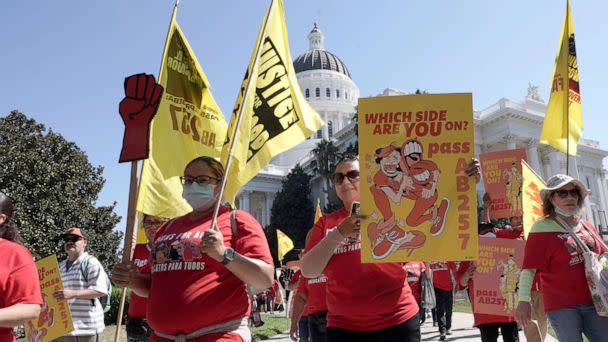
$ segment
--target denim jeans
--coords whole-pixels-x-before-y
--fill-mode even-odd
[[[596,311],[592,303],[587,303],[553,311],[547,313],[550,322],[557,335],[559,341],[578,342],[583,342],[582,335],[584,333],[590,342],[604,342],[608,341],[608,317],[599,316]]]

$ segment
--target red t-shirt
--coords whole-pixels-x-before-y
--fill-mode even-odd
[[[506,323],[515,321],[513,317],[509,316],[491,315],[489,314],[475,313],[474,309],[475,307],[475,300],[473,299],[473,295],[475,288],[473,278],[471,278],[467,285],[467,289],[473,312],[474,318],[474,326],[476,327],[481,324],[492,323]],[[460,263],[460,264],[458,269],[456,273],[456,277],[458,284],[458,289],[461,290],[465,288],[461,285],[459,280],[469,268],[472,262],[468,261],[464,261]]]
[[[147,243],[145,244],[137,244],[135,247],[133,257],[133,262],[140,273],[150,273],[150,265],[149,261],[150,253],[150,248]],[[137,295],[134,291],[131,291],[128,312],[128,316],[132,318],[146,318],[146,312],[147,298],[141,297]]]
[[[345,238],[334,252],[324,271],[328,279],[327,288],[328,326],[353,331],[373,331],[388,328],[404,322],[418,313],[418,306],[405,279],[405,271],[400,263],[377,263],[361,264],[361,258],[360,247],[361,243],[359,239]],[[310,250],[325,236],[328,230],[337,226],[349,214],[346,209],[342,208],[332,213],[322,216],[313,227],[308,243],[305,249]]]
[[[413,295],[416,301],[420,303],[421,299],[421,286],[420,282],[422,273],[425,271],[425,266],[423,262],[406,262],[403,267],[406,271],[407,276],[406,280],[410,287]]]
[[[211,215],[193,221],[186,215],[169,222],[156,233],[152,250],[151,267],[152,280],[149,292],[147,316],[149,324],[154,330],[168,335],[187,334],[205,327],[249,316],[250,303],[246,290],[246,285],[222,264],[201,253],[199,247],[203,233],[211,225]],[[243,211],[236,210],[237,232],[233,239],[230,221],[230,208],[221,207],[217,220],[217,225],[224,237],[225,246],[234,248],[239,254],[271,264],[272,260],[265,236],[259,223],[249,214]],[[155,335],[151,335],[153,340],[162,340]],[[234,335],[234,341],[240,341],[239,337]],[[201,341],[206,339],[195,339],[193,341]]]
[[[29,251],[24,247],[16,243],[0,238],[0,258],[2,265],[0,268],[0,308],[6,308],[18,304],[43,304],[37,268]],[[16,341],[11,328],[0,328],[0,341]]]
[[[495,228],[494,231],[496,238],[515,239],[517,239],[523,236],[523,231],[511,229],[505,229]]]
[[[542,285],[541,290],[543,297],[545,311],[549,312],[577,305],[591,302],[591,297],[584,270],[584,262],[582,253],[569,233],[562,231],[545,231],[554,225],[557,230],[563,229],[550,219],[544,219],[535,223],[527,239],[523,265],[523,269],[537,269]],[[593,230],[593,233],[597,235],[593,227],[587,222],[583,222],[588,228],[582,227],[577,234],[586,245],[594,252],[600,254],[606,251],[590,234],[589,229]],[[537,225],[544,228],[543,232],[534,232],[541,229],[534,229]]]
[[[455,285],[452,279],[452,275],[456,270],[456,263],[449,261],[447,262],[435,262],[431,263],[429,267],[431,268],[432,272],[433,286],[441,290],[448,291],[452,291]]]
[[[272,298],[276,297],[276,294],[279,290],[279,284],[277,280],[275,280],[277,279],[273,280],[272,286],[268,289],[267,294],[268,297],[272,297]]]
[[[307,297],[306,301],[306,305],[303,312],[303,317],[315,313],[328,312],[326,299],[327,285],[327,277],[323,274],[316,278],[310,278],[300,277],[300,283],[299,281],[297,292],[303,294]]]

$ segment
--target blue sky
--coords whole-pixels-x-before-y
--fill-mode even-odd
[[[325,47],[346,63],[363,96],[377,95],[387,86],[411,92],[418,88],[434,92],[472,92],[475,110],[485,108],[503,97],[519,101],[526,95],[528,82],[539,85],[542,98],[548,101],[549,85],[565,8],[565,0],[522,0],[500,1],[477,0],[409,1],[285,0],[287,26],[293,58],[308,49],[307,35],[316,21],[325,35]],[[118,203],[117,212],[124,216],[127,208],[129,165],[117,163],[124,129],[116,108],[123,95],[123,77],[140,72],[157,74],[173,2],[156,0],[56,1],[22,1],[5,1],[0,12],[0,31],[2,90],[0,94],[0,115],[4,116],[14,109],[18,109],[78,144],[86,153],[93,164],[104,166],[106,182],[98,204]],[[269,2],[260,0],[182,0],[179,7],[178,20],[212,86],[212,92],[225,115],[230,113],[264,13]],[[580,76],[584,126],[584,137],[599,140],[603,148],[607,148],[605,99],[608,93],[608,70],[606,59],[608,52],[608,2],[600,0],[572,0]]]

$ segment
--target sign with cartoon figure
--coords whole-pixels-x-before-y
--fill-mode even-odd
[[[464,173],[474,153],[471,94],[449,94],[429,95],[415,95],[363,98],[359,100],[359,148],[361,159],[361,213],[367,216],[361,226],[362,262],[428,261],[447,260],[471,260],[477,257],[476,205],[475,180]]]
[[[489,213],[490,219],[494,219],[518,216],[522,216],[522,187],[523,181],[522,177],[521,160],[526,160],[526,151],[523,149],[514,149],[485,153],[479,156],[484,183],[485,191],[490,197]]]
[[[57,259],[54,254],[36,262],[41,288],[42,296],[44,302],[38,317],[25,323],[25,328],[26,338],[28,342],[44,342],[53,340],[66,334],[74,330],[68,303],[66,300],[58,300],[54,298],[53,293],[64,288],[62,282]]]
[[[473,294],[473,308],[475,313],[487,314],[505,316],[513,316],[518,303],[518,296],[517,292],[520,272],[523,260],[525,245],[525,241],[521,240],[506,239],[483,237],[479,237],[479,258],[476,264],[476,271],[473,280],[475,284],[475,290]]]

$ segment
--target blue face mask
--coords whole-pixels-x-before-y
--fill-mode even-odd
[[[210,184],[201,185],[195,182],[191,184],[187,184],[183,186],[182,196],[194,210],[203,211],[209,209],[215,202],[215,193],[214,195],[215,186]]]
[[[578,214],[580,210],[579,208],[576,209],[570,212],[565,211],[556,206],[554,206],[555,213],[565,217],[571,217]]]

